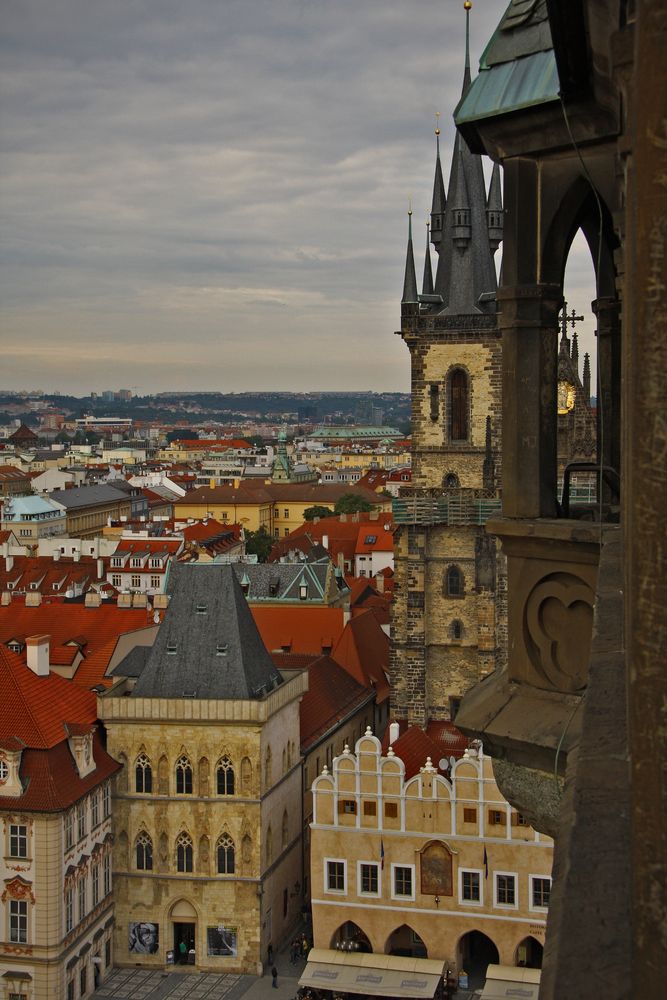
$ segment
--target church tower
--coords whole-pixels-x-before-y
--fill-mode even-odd
[[[438,259],[434,280],[428,241],[421,294],[417,288],[410,212],[400,334],[410,351],[412,408],[412,482],[394,502],[394,517],[398,527],[395,546],[395,602],[392,626],[392,716],[423,727],[430,720],[452,718],[463,692],[500,663],[504,646],[503,574],[495,540],[485,533],[485,521],[500,511],[501,339],[496,317],[496,274],[493,256],[502,239],[503,219],[499,170],[495,165],[487,193],[481,157],[471,153],[458,133],[454,142],[446,192],[440,153],[440,129],[436,127],[436,159],[429,232]],[[466,48],[463,95],[470,85],[469,22],[470,1],[466,0]]]

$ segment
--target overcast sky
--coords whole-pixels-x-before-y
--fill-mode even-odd
[[[443,167],[448,175],[453,129],[450,118],[462,86],[465,29],[462,0],[144,0],[2,0],[0,63],[0,282],[0,387],[81,393],[125,386],[143,393],[168,389],[343,389],[408,390],[410,358],[397,330],[404,261],[408,199],[413,200],[419,275],[433,178],[435,111],[442,112]],[[506,5],[503,0],[476,0],[471,18],[472,72]],[[572,302],[589,313],[591,269],[583,251],[569,272]]]

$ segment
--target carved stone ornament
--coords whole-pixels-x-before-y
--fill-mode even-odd
[[[592,590],[584,581],[570,573],[556,572],[545,577],[537,583],[529,594],[524,607],[524,623],[526,646],[531,662],[536,672],[556,690],[571,693],[580,691],[586,684],[593,616],[594,595]]]
[[[32,888],[32,884],[28,882],[20,876],[17,876],[12,879],[5,882],[5,888],[2,894],[2,904],[6,903],[8,898],[16,900],[27,900],[33,904],[35,903],[35,897]]]

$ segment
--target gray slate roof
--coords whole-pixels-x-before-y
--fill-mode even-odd
[[[245,577],[249,581],[248,600],[284,600],[293,601],[300,600],[300,588],[302,580],[308,587],[308,600],[320,602],[324,599],[328,567],[328,563],[310,563],[288,564],[275,563],[267,564],[243,564],[237,563],[232,566],[240,584]]]
[[[262,641],[232,565],[190,563],[172,565],[168,588],[171,599],[148,660],[132,693],[136,697],[219,699],[258,699],[280,684],[282,679]]]
[[[112,502],[120,502],[128,499],[125,493],[113,486],[99,484],[101,485],[85,486],[70,489],[53,491],[50,495],[52,499],[56,501],[69,510],[96,504]]]

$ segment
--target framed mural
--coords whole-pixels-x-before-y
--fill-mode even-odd
[[[220,924],[216,927],[207,927],[207,950],[208,956],[213,956],[236,957],[238,952],[238,926],[229,926]]]
[[[145,922],[135,922],[129,923],[128,944],[129,952],[135,954],[154,954],[158,952],[159,944],[159,925],[155,923],[143,921]]]
[[[438,896],[453,894],[452,864],[452,856],[445,844],[438,841],[432,841],[422,850],[420,867],[421,875],[421,890],[422,894]]]

